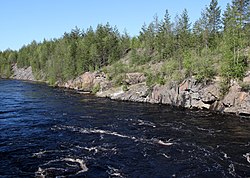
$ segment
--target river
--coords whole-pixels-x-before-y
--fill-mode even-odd
[[[43,84],[11,80],[0,80],[0,178],[15,177],[35,177],[39,178],[46,177],[127,177],[213,177],[250,177],[250,119],[223,115],[205,111],[187,110],[174,108],[169,106],[127,102],[113,101],[109,99],[98,98],[91,95],[79,94],[73,91],[50,87]]]

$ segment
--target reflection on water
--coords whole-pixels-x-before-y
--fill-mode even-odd
[[[81,95],[71,91],[49,87],[45,85],[11,80],[0,80],[0,177],[123,177],[250,177],[250,120],[246,118],[238,118],[234,116],[224,116],[203,111],[192,111],[176,109],[166,106],[137,103],[112,101],[108,99],[103,99],[88,95]]]

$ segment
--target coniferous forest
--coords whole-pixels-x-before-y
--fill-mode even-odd
[[[250,52],[250,0],[233,0],[226,8],[224,12],[222,12],[217,0],[211,0],[211,2],[203,9],[199,18],[192,25],[189,19],[188,11],[185,8],[182,13],[171,20],[167,9],[163,18],[159,18],[156,14],[151,23],[143,25],[139,35],[135,37],[130,37],[127,32],[121,34],[116,27],[113,27],[108,23],[104,25],[100,24],[94,29],[90,27],[84,30],[76,27],[58,39],[45,40],[41,42],[33,41],[29,44],[16,51],[9,49],[0,52],[0,74],[2,78],[7,78],[11,76],[11,68],[16,62],[19,67],[25,67],[32,66],[35,77],[39,80],[48,81],[51,85],[58,81],[64,82],[77,76],[87,71],[99,70],[108,73],[110,80],[114,80],[117,84],[122,78],[124,73],[130,71],[136,72],[137,71],[144,72],[147,77],[147,84],[164,84],[170,81],[180,81],[187,77],[194,76],[199,82],[206,82],[217,76],[223,77],[222,87],[227,85],[231,79],[240,80],[244,77],[246,71],[249,70]]]

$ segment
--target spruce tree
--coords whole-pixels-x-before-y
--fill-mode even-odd
[[[223,38],[221,47],[223,55],[223,63],[221,67],[222,76],[228,80],[233,78],[234,79],[242,79],[244,75],[246,66],[246,64],[244,60],[244,54],[241,52],[244,48],[244,40],[243,36],[244,34],[242,30],[243,29],[242,22],[239,18],[238,12],[237,8],[235,4],[231,5],[228,4],[223,16],[223,21],[224,27]]]
[[[219,32],[221,28],[221,10],[219,6],[218,5],[218,1],[216,0],[212,0],[210,3],[209,7],[206,8],[206,13],[205,11],[207,18],[208,21],[207,26],[209,38],[209,46],[214,48],[215,46],[216,48],[217,44]]]
[[[211,34],[215,34],[215,33],[219,32],[219,31],[221,28],[221,10],[219,6],[218,5],[218,1],[216,0],[212,0],[210,3],[209,7],[206,8],[208,21],[208,25],[209,31]]]
[[[173,50],[173,25],[170,20],[170,16],[168,10],[166,10],[166,12],[164,16],[164,20],[161,23],[159,28],[159,32],[157,33],[156,42],[157,40],[156,46],[157,50],[161,57],[161,58],[166,59],[172,56]]]

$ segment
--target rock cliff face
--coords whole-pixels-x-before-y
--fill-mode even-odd
[[[250,92],[242,90],[242,89],[237,82],[233,82],[227,95],[223,97],[220,96],[219,85],[220,79],[217,79],[207,85],[203,85],[199,83],[193,78],[189,78],[183,81],[181,84],[171,83],[167,85],[156,85],[152,87],[148,87],[146,84],[146,77],[141,73],[127,73],[123,83],[126,84],[126,88],[113,86],[111,81],[109,81],[104,72],[86,72],[80,76],[64,83],[57,83],[57,86],[86,92],[92,92],[95,88],[97,97],[108,97],[112,99],[118,100],[138,102],[144,102],[165,104],[187,108],[207,109],[227,113],[234,113],[239,115],[250,116]],[[11,78],[22,80],[35,80],[31,67],[25,68],[17,68],[17,65],[13,65],[13,71],[14,73]],[[250,73],[249,71],[243,81],[250,86]]]
[[[184,80],[181,84],[171,83],[167,85],[159,86],[161,85],[156,85],[153,87],[148,87],[145,82],[145,75],[138,73],[127,73],[125,81],[123,82],[127,84],[126,90],[121,87],[113,87],[111,82],[107,80],[107,79],[104,73],[99,73],[95,72],[93,73],[87,72],[82,75],[74,80],[70,80],[63,85],[63,87],[81,90],[81,91],[90,92],[92,91],[93,87],[99,85],[99,91],[95,94],[100,97],[108,97],[112,99],[127,101],[142,102],[165,104],[182,107],[189,108],[206,109],[228,113],[235,113],[241,115],[250,115],[250,93],[248,92],[242,91],[240,86],[236,83],[233,84],[230,89],[228,94],[223,98],[220,96],[219,85],[219,80],[216,80],[207,85],[203,85],[197,82],[195,79],[191,78]],[[250,74],[244,78],[244,82],[248,82],[250,85]]]
[[[28,80],[35,81],[35,78],[32,72],[32,70],[31,66],[27,68],[18,68],[16,63],[12,68],[13,74],[10,78],[20,80]]]
[[[58,84],[59,87],[63,87],[71,89],[73,89],[85,92],[90,92],[94,89],[93,88],[98,86],[100,91],[105,91],[111,88],[112,86],[111,82],[106,79],[106,75],[104,73],[100,72],[96,72],[90,73],[92,72],[87,72],[74,79],[70,80],[65,83],[61,84]]]

